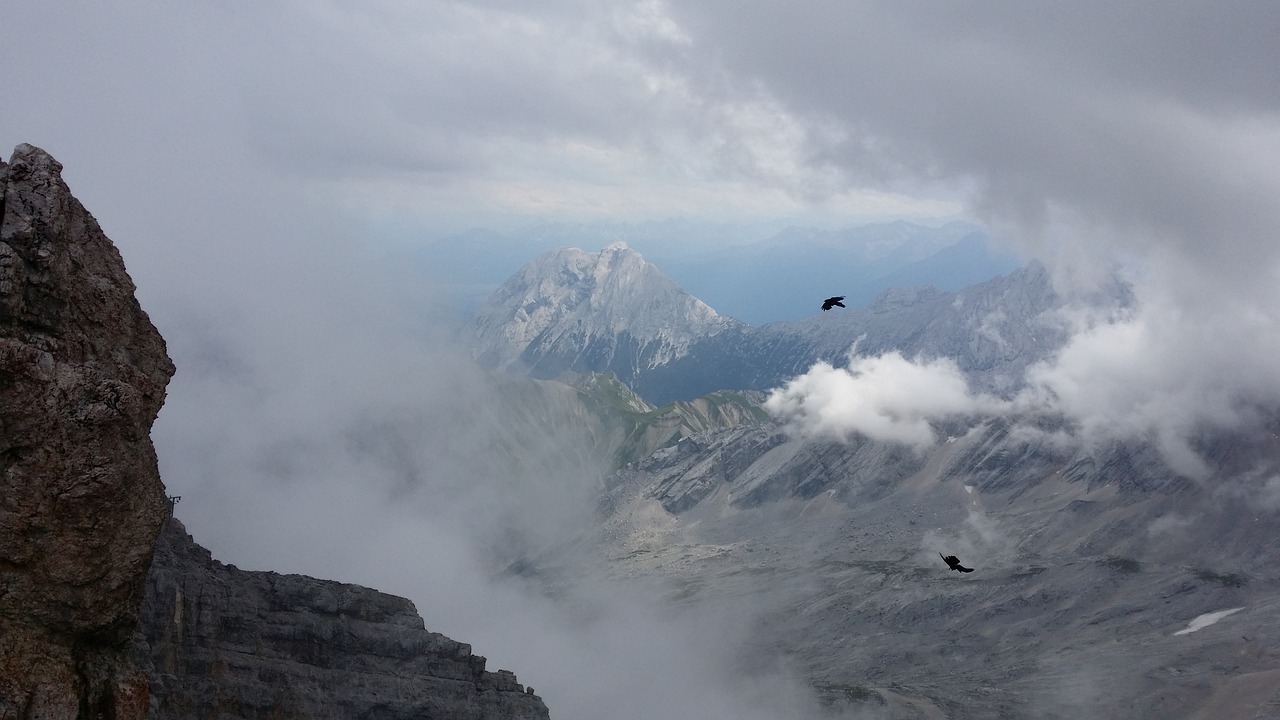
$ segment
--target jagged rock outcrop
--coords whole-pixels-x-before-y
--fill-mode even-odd
[[[472,654],[470,646],[428,631],[409,600],[358,586],[294,575],[246,571],[219,562],[193,541],[179,521],[171,520],[162,533],[148,579],[142,613],[143,636],[136,649],[142,663],[150,663],[156,720],[199,718],[377,718],[381,720],[436,718],[464,720],[537,720],[549,717],[545,704],[508,671],[486,672],[485,658]]]
[[[0,169],[5,200],[0,242],[0,719],[106,717],[121,720],[146,717],[146,678],[129,660],[128,649],[134,633],[145,575],[167,508],[149,433],[174,370],[163,341],[134,296],[135,289],[118,251],[61,179],[62,166],[41,149],[23,143]]]

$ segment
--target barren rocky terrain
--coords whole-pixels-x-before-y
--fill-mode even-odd
[[[1280,574],[1273,565],[1280,515],[1260,500],[1261,481],[1280,464],[1280,440],[1246,446],[1223,441],[1216,477],[1196,482],[1169,470],[1150,449],[1117,445],[1087,451],[1063,449],[997,421],[981,425],[920,455],[871,442],[844,444],[791,441],[774,426],[737,428],[698,435],[623,470],[617,476],[596,540],[609,546],[608,570],[614,577],[659,579],[674,603],[765,607],[755,618],[755,652],[745,654],[744,673],[780,657],[809,680],[834,713],[881,718],[1253,718],[1280,715],[1280,688],[1274,682],[1280,661]],[[951,573],[937,555],[956,553],[974,573]],[[1248,472],[1237,472],[1236,460],[1247,455],[1254,463]]]

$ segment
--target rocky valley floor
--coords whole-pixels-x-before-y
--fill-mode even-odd
[[[1274,566],[1277,513],[1249,500],[1246,487],[1191,482],[1119,448],[1082,459],[1018,441],[987,425],[918,457],[885,453],[883,448],[761,439],[764,429],[741,429],[697,436],[620,472],[595,540],[608,548],[607,572],[617,579],[660,580],[671,603],[750,610],[753,638],[742,671],[781,661],[804,677],[835,716],[886,718],[1251,718],[1280,716],[1280,573]],[[957,554],[975,573],[951,573],[938,554]]]

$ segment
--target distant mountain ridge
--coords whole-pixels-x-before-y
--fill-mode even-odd
[[[542,224],[507,233],[477,228],[443,238],[414,253],[411,261],[446,291],[447,298],[469,314],[482,304],[484,298],[535,253],[574,246],[590,251],[621,241],[641,254],[685,289],[723,313],[753,325],[805,317],[811,312],[807,297],[815,292],[847,295],[852,306],[870,303],[882,290],[901,285],[930,285],[952,291],[1010,272],[1021,264],[1012,254],[999,249],[980,226],[958,221],[935,227],[900,220],[834,230],[790,225],[736,225],[672,220],[646,223]]]
[[[620,242],[596,254],[569,248],[538,256],[493,294],[464,330],[476,358],[486,366],[549,379],[565,374],[612,373],[654,405],[695,398],[720,390],[768,390],[807,370],[818,360],[844,367],[855,341],[862,353],[876,354],[896,350],[909,357],[949,357],[983,390],[1006,395],[1016,390],[1027,367],[1056,351],[1068,339],[1054,312],[1062,303],[1045,269],[1038,264],[953,292],[928,286],[886,289],[869,305],[824,313],[817,310],[818,294],[808,298],[814,313],[803,320],[774,323],[756,328],[718,314]],[[1128,300],[1123,286],[1108,289],[1102,302],[1122,304]]]

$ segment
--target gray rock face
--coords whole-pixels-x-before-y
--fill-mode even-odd
[[[145,717],[146,679],[127,659],[154,541],[168,512],[149,434],[174,370],[162,339],[140,307],[119,253],[61,178],[61,165],[41,149],[23,144],[0,169],[5,201],[0,238],[0,718]]]
[[[689,401],[678,401],[660,408],[652,406],[628,387],[612,376],[590,375],[574,386],[584,407],[600,419],[602,425],[618,428],[622,440],[615,455],[617,467],[629,464],[639,458],[643,458],[686,437],[712,429],[764,422],[769,416],[762,406],[766,396],[757,392],[720,391]]]
[[[178,520],[170,520],[159,540],[147,583],[141,617],[142,633],[134,653],[151,668],[153,717],[159,720],[201,718],[376,718],[380,720],[443,718],[463,720],[544,720],[550,716],[544,703],[508,671],[486,672],[485,658],[472,654],[470,646],[426,630],[411,601],[358,586],[294,575],[245,571],[220,563],[192,540]]]

